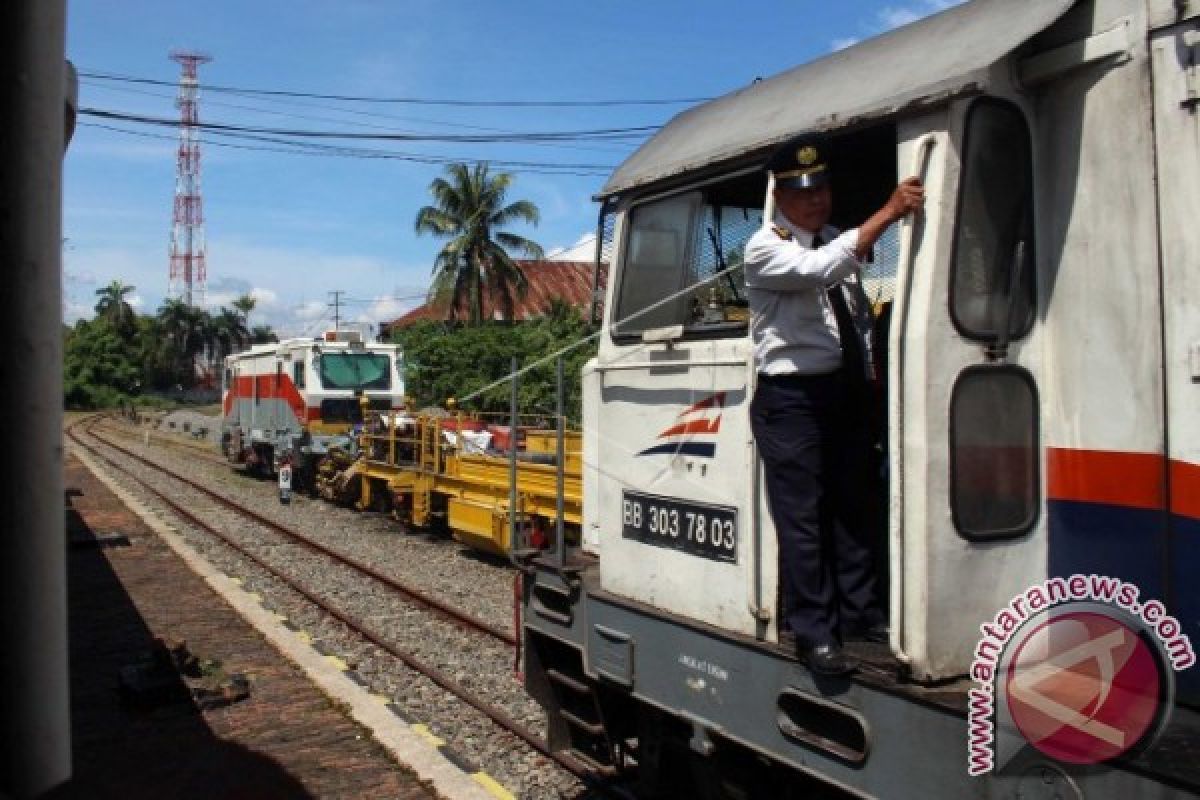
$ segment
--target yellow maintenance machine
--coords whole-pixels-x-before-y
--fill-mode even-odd
[[[364,409],[364,422],[357,453],[332,452],[318,468],[317,491],[328,500],[352,504],[359,509],[390,510],[406,527],[439,529],[443,526],[459,541],[476,549],[505,556],[517,550],[545,547],[553,542],[560,512],[567,541],[578,541],[582,517],[582,439],[579,431],[563,431],[561,461],[559,457],[559,433],[541,418],[522,417],[516,426],[489,423],[489,415],[448,412],[436,409],[415,413],[400,411],[369,412]],[[561,512],[558,488],[562,484]]]

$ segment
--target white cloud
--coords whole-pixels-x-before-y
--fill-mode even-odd
[[[888,5],[879,10],[871,22],[861,26],[865,36],[871,36],[909,24],[930,15],[960,4],[965,0],[913,0],[902,5]],[[835,39],[831,42],[831,50],[841,50],[859,43],[862,37],[848,36]]]
[[[241,279],[231,278],[209,284],[204,306],[210,311],[216,311],[222,307],[232,308],[235,301],[244,295],[248,295],[256,301],[255,309],[251,312],[256,318],[251,324],[258,324],[258,320],[264,314],[268,315],[283,310],[278,295],[274,290],[262,287],[252,287],[248,282]]]
[[[924,17],[947,9],[962,3],[965,0],[920,0],[899,6],[888,6],[882,9],[878,15],[879,23],[886,29],[898,27],[908,24]]]
[[[345,243],[343,251],[335,252],[266,245],[223,238],[209,241],[207,266],[209,277],[204,305],[211,311],[230,306],[237,297],[248,293],[259,302],[250,316],[251,325],[269,325],[282,335],[315,335],[332,325],[333,311],[329,306],[329,291],[342,290],[350,301],[341,311],[345,321],[361,316],[372,324],[399,316],[423,301],[428,272],[427,265],[399,264],[371,255],[351,252],[352,243]],[[70,319],[93,316],[92,289],[115,278],[136,287],[142,313],[155,313],[166,294],[168,279],[166,248],[160,243],[147,241],[139,247],[90,246],[86,238],[72,239],[72,247],[64,253],[64,314],[74,314]]]
[[[422,304],[425,298],[423,293],[416,293],[404,295],[398,293],[394,295],[373,297],[366,309],[352,318],[353,324],[362,329],[370,337],[377,333],[380,323],[394,320]]]
[[[594,259],[595,253],[595,242],[596,236],[595,232],[584,232],[572,245],[554,247],[546,250],[546,259],[554,261],[590,261]]]
[[[91,318],[94,314],[94,307],[85,303],[74,302],[64,298],[63,307],[63,319],[66,324],[72,325],[80,319]]]
[[[885,28],[890,28],[901,27],[917,20],[924,16],[921,12],[913,8],[903,7],[886,7],[879,12],[879,19]]]
[[[300,322],[307,322],[323,318],[329,311],[327,304],[319,301],[307,301],[289,309],[290,313]]]
[[[247,293],[257,301],[257,307],[272,307],[278,304],[278,294],[272,289],[261,287],[254,287]]]

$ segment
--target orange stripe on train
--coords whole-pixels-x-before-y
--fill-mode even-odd
[[[1052,448],[1047,448],[1047,499],[1097,503],[1145,509],[1162,509],[1165,505],[1166,494],[1164,460],[1159,454]]]
[[[1169,478],[1170,512],[1200,520],[1200,465],[1177,460],[1168,462],[1161,454],[1054,448],[1047,448],[1047,498],[1051,500],[1077,501],[1153,510],[1165,509]]]
[[[1171,506],[1172,513],[1200,520],[1200,465],[1174,460],[1170,464],[1170,474],[1172,491]]]

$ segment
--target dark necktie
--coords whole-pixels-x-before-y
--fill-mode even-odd
[[[842,346],[843,366],[848,376],[855,381],[865,381],[866,376],[865,365],[859,334],[844,296],[841,284],[839,283],[826,289],[828,300],[834,312]],[[812,242],[812,249],[818,249],[825,244],[821,236],[815,235]]]

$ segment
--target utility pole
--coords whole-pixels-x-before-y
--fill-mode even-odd
[[[333,298],[333,302],[327,304],[334,309],[334,317],[335,331],[340,330],[340,296],[346,292],[339,290],[335,290],[330,292]]]

